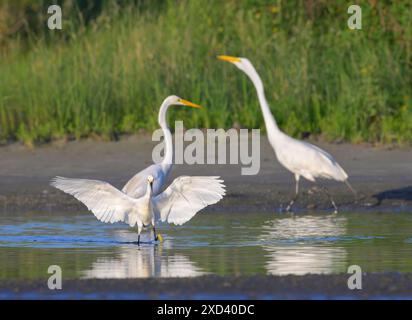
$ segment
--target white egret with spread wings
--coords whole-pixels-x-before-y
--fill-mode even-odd
[[[225,186],[219,177],[209,176],[181,176],[175,179],[167,189],[155,196],[153,191],[156,180],[149,174],[146,178],[146,188],[144,194],[138,198],[132,197],[121,191],[104,181],[84,179],[75,179],[60,177],[56,177],[52,180],[51,185],[73,196],[87,206],[99,220],[106,223],[124,222],[131,227],[137,227],[138,235],[138,244],[140,244],[140,235],[143,229],[152,226],[154,241],[158,240],[155,227],[158,220],[179,225],[183,224],[193,218],[196,213],[207,206],[216,203],[222,199],[225,194]]]
[[[306,142],[295,139],[287,135],[280,130],[271,112],[267,102],[262,81],[251,62],[246,58],[221,55],[218,59],[232,63],[246,74],[254,84],[263,115],[267,133],[268,139],[275,152],[278,161],[288,170],[294,173],[296,184],[294,196],[285,210],[289,211],[297,199],[299,192],[299,181],[301,176],[312,182],[317,178],[331,179],[339,181],[345,182],[352,192],[356,195],[355,191],[348,182],[348,175],[330,154],[316,146]],[[328,196],[336,212],[337,212],[337,207],[325,186],[323,189]]]

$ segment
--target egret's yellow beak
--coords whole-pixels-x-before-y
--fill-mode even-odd
[[[203,107],[199,105],[183,99],[179,99],[179,101],[178,99],[179,103],[181,103],[186,106],[195,108],[199,108],[199,109]]]
[[[157,236],[157,238],[159,242],[163,242],[164,240],[162,236],[160,236],[162,235],[158,233]]]
[[[230,63],[240,62],[241,60],[240,58],[231,56],[224,55],[220,55],[216,57],[218,58],[218,59],[223,61],[232,62]]]

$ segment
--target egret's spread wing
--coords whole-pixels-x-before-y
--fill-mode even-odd
[[[132,210],[138,201],[129,197],[108,183],[96,180],[80,179],[75,179],[60,177],[56,177],[52,180],[51,185],[56,188],[61,190],[66,193],[70,194],[86,205],[89,210],[102,222],[111,223],[122,221],[130,224],[128,215]]]
[[[225,186],[219,177],[195,176],[180,176],[174,180],[172,184],[162,193],[153,198],[154,210],[161,220],[178,225],[180,225],[188,221],[199,211],[209,205],[216,203],[224,197],[225,193]]]

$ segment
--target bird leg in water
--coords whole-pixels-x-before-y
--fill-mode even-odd
[[[139,247],[140,245],[140,233],[138,236],[138,240],[137,243]]]
[[[154,241],[157,241],[158,239],[158,235],[157,237],[155,226],[153,226]]]
[[[299,190],[299,178],[301,178],[297,175],[295,175],[296,186],[295,187],[295,195],[290,202],[287,207],[286,210],[288,212],[290,211],[293,205],[297,199],[298,198]]]
[[[329,199],[331,203],[334,208],[334,213],[338,213],[338,208],[335,203],[330,193],[329,194],[329,190],[324,186],[321,187],[322,189],[325,193]]]

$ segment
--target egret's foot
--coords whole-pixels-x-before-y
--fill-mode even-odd
[[[163,242],[163,237],[159,234],[158,233],[155,239],[155,241]]]
[[[337,214],[338,212],[338,208],[334,202],[332,202],[333,208],[334,209],[333,214]]]
[[[291,202],[286,208],[286,210],[285,208],[286,212],[290,213],[292,211],[292,207],[294,203],[295,202]]]
[[[332,199],[332,203],[334,210],[334,214],[337,214],[338,212],[338,208],[333,200]]]
[[[155,242],[160,241],[162,241],[159,239],[162,239],[160,234],[156,233],[156,230],[154,226],[153,225],[153,230],[154,240]]]

